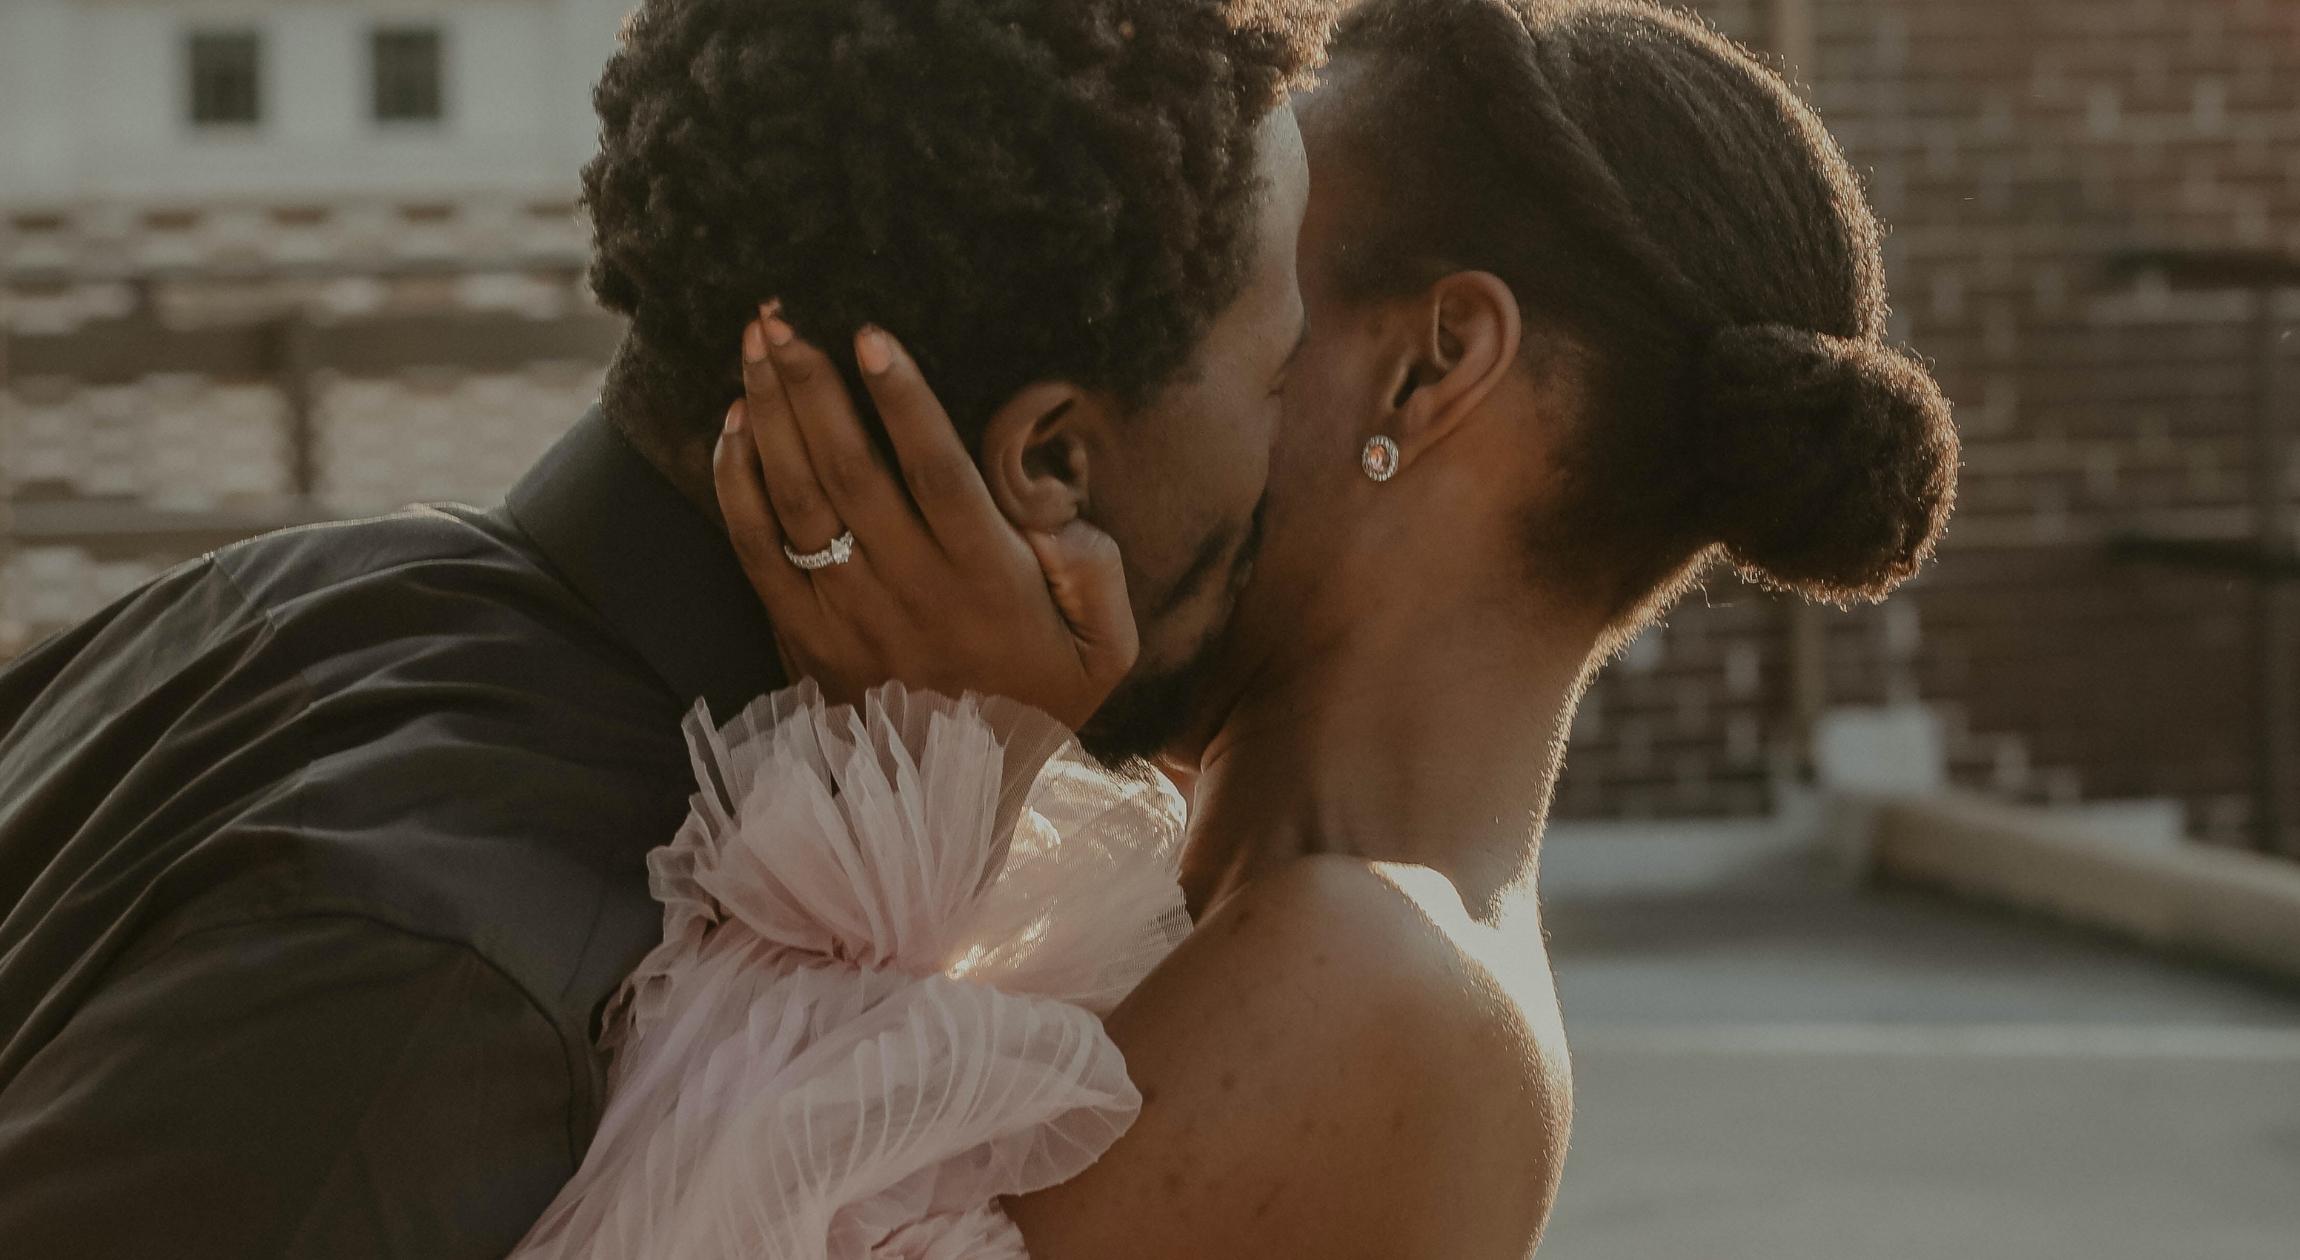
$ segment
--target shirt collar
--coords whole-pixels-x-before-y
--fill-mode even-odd
[[[728,721],[752,699],[784,686],[769,622],[724,533],[675,488],[594,405],[509,491],[503,509],[573,590],[622,636],[684,704],[703,698],[717,721]]]

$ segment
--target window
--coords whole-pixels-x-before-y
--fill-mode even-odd
[[[434,122],[442,118],[442,38],[437,28],[387,28],[372,33],[373,99],[374,118],[380,122]]]
[[[261,120],[261,42],[257,32],[241,30],[207,30],[191,32],[188,42],[189,115],[195,126],[254,125]]]

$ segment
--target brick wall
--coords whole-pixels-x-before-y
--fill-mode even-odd
[[[18,496],[191,511],[262,507],[285,494],[289,473],[279,390],[267,385],[155,377],[135,385],[77,389],[40,382],[0,391],[0,463]],[[418,501],[494,502],[596,396],[600,372],[584,364],[542,363],[516,373],[420,372],[392,378],[329,378],[320,382],[314,396],[316,499],[324,513],[351,518]],[[30,642],[78,621],[193,551],[157,538],[142,546],[15,545],[0,569],[0,638]]]
[[[371,200],[289,205],[133,206],[101,204],[15,211],[0,219],[0,333],[63,335],[143,307],[167,328],[233,325],[292,313],[311,326],[332,327],[372,318],[480,312],[516,320],[552,320],[590,307],[579,278],[587,237],[570,201],[540,196],[410,204]],[[29,373],[20,366],[0,387],[0,485],[21,509],[60,503],[133,512],[264,514],[294,493],[286,391],[277,375],[209,371],[157,372],[111,383]],[[491,503],[597,394],[599,363],[546,360],[480,371],[443,363],[379,376],[320,371],[309,380],[312,511],[351,517],[426,499]],[[132,530],[73,542],[21,537],[0,548],[0,656],[74,622],[205,545]]]
[[[2124,530],[2188,537],[2239,537],[2249,529],[2255,329],[2251,300],[2111,274],[2111,257],[2132,249],[2300,250],[2300,5],[2263,0],[1811,0],[1817,55],[1795,73],[1843,143],[1886,219],[1896,332],[1928,356],[1957,407],[1967,452],[1958,514],[1937,567],[1884,608],[1828,616],[1827,694],[1833,704],[1921,698],[1948,718],[1954,776],[1968,786],[2025,798],[2175,796],[2186,804],[2192,829],[2215,840],[2239,841],[2249,818],[2252,590],[2242,580],[2109,560],[2106,540]],[[1565,814],[1741,812],[1765,808],[1767,773],[1787,748],[1787,611],[1728,579],[1690,600],[1599,682],[1577,734],[1559,805]],[[2300,433],[2300,337],[2286,329],[2280,352],[2284,433]],[[1763,39],[1762,0],[1700,5],[1728,34]],[[2286,295],[2274,314],[2300,329],[2300,295]],[[2286,495],[2300,501],[2300,473],[2286,443]]]

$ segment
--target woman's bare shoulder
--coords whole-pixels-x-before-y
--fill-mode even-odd
[[[1212,963],[1254,970],[1258,953],[1279,982],[1357,1005],[1364,1019],[1404,1042],[1426,1095],[1452,1112],[1439,1136],[1442,1151],[1484,1162],[1507,1155],[1513,1167],[1554,1178],[1570,1125],[1570,1067],[1544,939],[1531,907],[1501,928],[1472,918],[1451,880],[1427,867],[1318,854],[1290,863],[1259,887],[1240,891],[1241,909],[1274,917],[1284,936]],[[1339,973],[1319,960],[1345,960]]]
[[[1015,1213],[1040,1260],[1101,1254],[1145,1257],[1298,1254],[1477,1257],[1523,1256],[1547,1213],[1571,1111],[1561,1043],[1547,1033],[1555,1009],[1527,1014],[1525,996],[1443,878],[1428,870],[1325,856],[1297,860],[1252,882],[1210,910],[1195,931],[1108,1021],[1146,1100],[1142,1117],[1101,1163],[1070,1185],[1018,1202]],[[1538,934],[1527,943],[1549,999]]]
[[[1252,883],[1212,909],[1184,947],[1203,954],[1210,971],[1241,970],[1315,994],[1330,985],[1373,1009],[1417,1016],[1452,1030],[1509,1038],[1511,1067],[1563,1053],[1545,941],[1530,909],[1501,928],[1472,918],[1451,880],[1427,867],[1325,854],[1300,858]]]

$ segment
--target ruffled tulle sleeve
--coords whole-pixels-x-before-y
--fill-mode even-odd
[[[767,696],[720,730],[698,709],[686,725],[700,788],[678,836],[650,856],[651,887],[665,908],[665,937],[620,990],[603,1028],[611,1081],[606,1115],[580,1170],[514,1255],[571,1260],[994,1260],[1026,1254],[994,1199],[1055,1184],[1079,1173],[1125,1131],[1141,1102],[1099,1020],[1189,929],[1175,875],[1182,804],[1163,780],[1116,777],[1087,762],[1052,718],[1004,701],[909,692],[890,683],[855,707],[826,705],[810,685]]]

